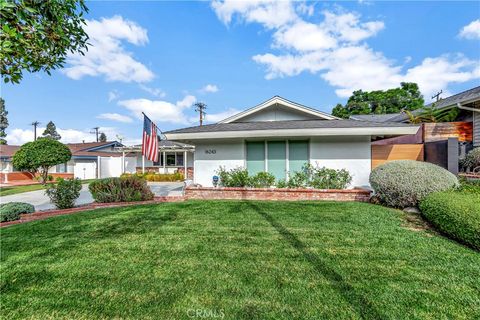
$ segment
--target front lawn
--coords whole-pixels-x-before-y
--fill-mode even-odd
[[[34,184],[30,185],[11,186],[5,187],[0,187],[0,196],[4,196],[16,194],[33,191],[41,190],[45,189],[45,186],[41,184]],[[82,184],[86,184],[96,180],[97,179],[85,179],[87,180],[82,180]]]
[[[357,319],[361,318],[418,319],[471,319],[480,317],[480,253],[434,233],[422,230],[416,231],[408,225],[403,212],[363,203],[295,202],[188,201],[190,202],[105,209],[58,217],[12,226],[1,230],[1,312],[5,318],[55,319],[60,318],[100,318],[163,319],[220,318],[222,314],[226,319]]]

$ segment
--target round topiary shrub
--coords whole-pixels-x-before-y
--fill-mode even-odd
[[[29,214],[34,212],[35,210],[33,205],[27,203],[19,202],[7,202],[9,203],[4,203],[0,205],[0,222],[12,221],[17,220],[20,218],[20,214]]]
[[[375,196],[383,203],[389,206],[401,208],[415,206],[429,194],[433,192],[442,191],[458,187],[459,183],[457,177],[448,171],[436,165],[429,163],[410,160],[400,160],[386,163],[372,170],[370,177],[370,183],[375,192]]]

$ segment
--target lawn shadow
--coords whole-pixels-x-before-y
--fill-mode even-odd
[[[336,289],[363,319],[381,319],[382,317],[376,309],[368,299],[359,293],[337,272],[318,256],[309,251],[308,246],[301,241],[291,232],[281,224],[275,220],[272,216],[257,206],[254,202],[246,201],[255,211],[267,221],[268,221],[271,226],[304,257],[315,270],[331,283],[332,287]]]

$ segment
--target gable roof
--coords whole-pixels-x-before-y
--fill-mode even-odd
[[[396,117],[400,115],[402,113],[393,113],[391,114],[377,114],[357,115],[351,115],[349,118],[353,120],[363,121],[380,122],[389,122],[391,119]]]
[[[272,106],[279,104],[288,108],[308,114],[319,118],[320,119],[328,120],[339,119],[334,116],[306,106],[300,104],[286,99],[277,95],[269,99],[258,105],[243,111],[221,121],[218,123],[231,123],[239,120],[245,117],[258,112]]]

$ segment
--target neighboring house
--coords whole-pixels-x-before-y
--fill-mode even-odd
[[[66,144],[72,153],[72,159],[66,163],[57,165],[48,171],[54,175],[84,179],[92,179],[99,176],[99,161],[105,161],[105,159],[117,158],[120,162],[121,154],[115,149],[124,145],[116,141],[98,142],[76,143]],[[13,166],[11,161],[13,156],[20,146],[2,145],[0,148],[0,167],[2,175],[2,181],[21,180],[32,179],[27,173],[18,173]],[[104,171],[108,173],[108,166]],[[121,172],[121,168],[115,171]],[[100,176],[102,176],[101,171]]]
[[[338,169],[347,169],[353,176],[351,187],[368,186],[372,163],[371,154],[371,141],[379,136],[386,137],[415,134],[420,126],[401,123],[382,123],[339,119],[331,115],[276,96],[258,105],[239,113],[215,124],[186,128],[165,132],[167,139],[195,145],[194,172],[194,182],[206,186],[212,186],[212,180],[221,166],[227,169],[246,167],[251,175],[263,171],[271,172],[277,179],[288,179],[288,175],[301,169],[304,163]]]

